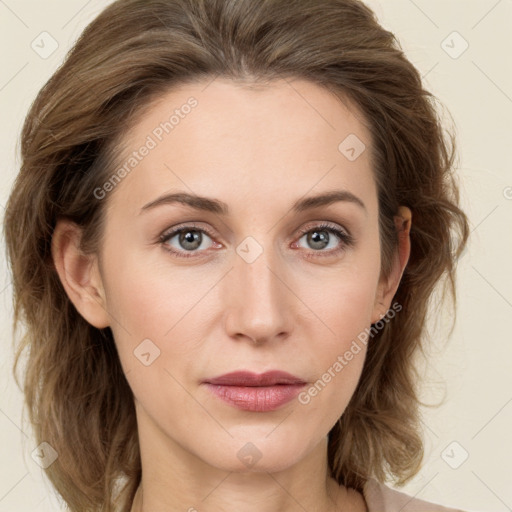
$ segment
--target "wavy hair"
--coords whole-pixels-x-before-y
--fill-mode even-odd
[[[420,73],[406,57],[396,37],[379,24],[373,11],[357,0],[120,0],[113,2],[86,27],[60,67],[39,92],[26,117],[21,134],[21,167],[7,204],[4,227],[13,288],[13,336],[22,323],[25,330],[15,343],[14,377],[24,393],[26,407],[38,443],[46,441],[60,454],[45,472],[72,512],[129,510],[142,474],[133,395],[121,367],[110,328],[98,329],[87,323],[74,307],[61,284],[51,256],[52,234],[58,218],[69,218],[83,229],[82,250],[87,254],[99,249],[107,204],[91,192],[105,183],[119,164],[120,144],[128,129],[151,104],[174,86],[220,76],[250,84],[288,77],[307,79],[354,103],[361,111],[371,131],[372,170],[378,188],[379,226],[383,274],[389,273],[398,238],[393,218],[401,204],[412,209],[411,254],[394,299],[403,310],[371,338],[359,384],[344,413],[329,433],[328,460],[331,475],[341,484],[362,491],[365,481],[372,476],[383,482],[391,477],[400,486],[418,472],[423,458],[417,355],[424,354],[428,337],[427,318],[438,283],[442,284],[442,298],[456,304],[455,270],[469,235],[468,219],[459,206],[459,187],[454,171],[456,154],[454,129],[445,130],[437,99],[423,87]],[[21,354],[27,353],[23,384],[17,378]]]

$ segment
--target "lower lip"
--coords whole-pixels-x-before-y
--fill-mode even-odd
[[[275,410],[294,399],[300,392],[304,388],[305,384],[298,384],[292,385],[286,384],[263,387],[256,387],[217,385],[204,383],[208,390],[229,404],[241,410],[257,412],[266,412]]]

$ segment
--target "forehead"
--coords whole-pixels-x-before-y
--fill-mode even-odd
[[[234,210],[259,201],[289,204],[300,196],[336,188],[344,188],[359,196],[377,196],[370,161],[371,140],[366,121],[355,105],[343,98],[339,98],[320,86],[304,80],[279,80],[263,85],[249,86],[224,79],[182,85],[168,91],[151,104],[123,137],[123,151],[118,162],[118,168],[124,167],[123,177],[111,199],[114,204],[136,215],[143,205],[165,192],[182,191],[217,197],[232,205]],[[370,197],[370,201],[375,206],[375,197]]]

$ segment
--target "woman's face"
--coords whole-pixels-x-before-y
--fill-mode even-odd
[[[105,326],[110,324],[125,373],[135,398],[141,448],[157,442],[160,454],[183,452],[198,462],[230,471],[276,471],[293,465],[319,445],[344,411],[358,383],[367,349],[362,334],[388,310],[397,283],[381,282],[377,192],[370,164],[370,134],[356,108],[346,106],[319,86],[305,81],[276,81],[270,85],[251,88],[219,79],[180,87],[162,97],[127,134],[119,168],[125,165],[122,182],[95,191],[108,205],[99,276]],[[204,382],[238,370],[260,374],[273,370],[288,372],[304,384],[253,387],[215,386]],[[311,199],[336,192],[340,197],[327,203]],[[181,194],[182,202],[162,199],[171,194]]]

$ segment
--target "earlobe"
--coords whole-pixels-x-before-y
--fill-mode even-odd
[[[109,317],[106,307],[105,295],[96,256],[83,253],[80,248],[81,229],[73,222],[66,220],[59,220],[53,232],[51,249],[54,265],[67,295],[83,318],[96,328],[104,328],[110,325]]]
[[[400,206],[398,212],[394,217],[398,240],[398,248],[391,272],[388,279],[380,281],[372,319],[373,324],[382,318],[391,305],[391,301],[399,286],[404,271],[409,259],[410,253],[410,230],[412,222],[412,213],[410,209],[404,206]]]

